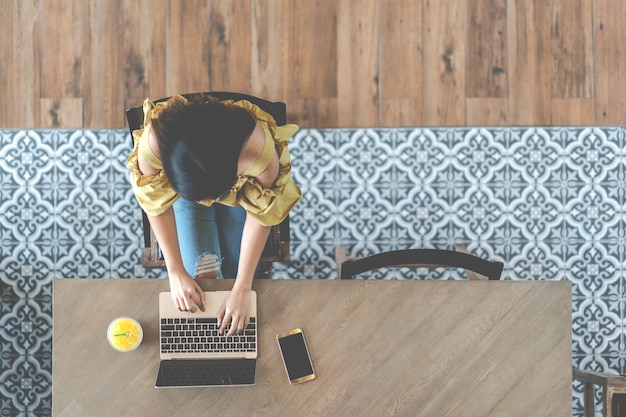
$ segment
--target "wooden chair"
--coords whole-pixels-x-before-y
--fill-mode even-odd
[[[289,216],[281,224],[272,227],[256,273],[257,277],[271,277],[271,262],[286,262],[290,260],[290,247]],[[189,99],[210,95],[222,101],[227,100],[247,100],[256,105],[266,112],[272,115],[278,125],[286,125],[286,105],[282,102],[272,102],[245,94],[229,92],[209,92],[207,93],[196,93],[184,94],[183,96]],[[146,268],[157,267],[165,267],[165,262],[159,249],[158,243],[151,229],[147,215],[143,211],[143,220],[144,247],[142,251],[142,266]],[[132,131],[143,128],[144,117],[143,106],[126,109],[126,116],[131,134],[131,144],[132,142]],[[170,96],[153,101],[156,103],[168,100]]]
[[[626,386],[626,377],[619,375],[615,375],[601,372],[587,371],[573,368],[573,379],[583,382],[584,406],[584,417],[594,417],[595,393],[595,386],[603,387],[602,398],[603,407],[602,412],[602,417],[626,417]]]
[[[482,279],[474,274],[483,276],[490,280],[499,280],[504,266],[502,262],[489,261],[460,250],[455,251],[435,249],[411,249],[385,252],[358,259],[347,259],[344,247],[337,247],[336,252],[337,265],[339,266],[339,278],[344,279],[351,279],[358,274],[375,269],[386,267],[418,267],[435,268],[444,267],[465,269],[470,279]]]

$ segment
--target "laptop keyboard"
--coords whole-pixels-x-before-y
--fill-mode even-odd
[[[251,316],[249,325],[241,334],[226,336],[227,331],[220,336],[216,318],[161,318],[160,326],[161,344],[161,353],[201,353],[224,352],[238,352],[243,353],[256,351],[256,323],[255,318]]]

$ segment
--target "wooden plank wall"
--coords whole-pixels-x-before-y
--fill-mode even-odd
[[[133,0],[0,0],[0,57],[0,128],[124,128],[124,106],[139,105],[143,99],[202,90],[236,90],[288,103],[289,120],[304,127],[538,125],[626,125],[626,2],[620,0]]]

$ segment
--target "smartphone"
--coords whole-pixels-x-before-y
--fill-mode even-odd
[[[297,328],[295,329],[283,332],[277,335],[277,339],[283,362],[290,384],[296,384],[312,380],[316,378],[309,352],[302,329]]]

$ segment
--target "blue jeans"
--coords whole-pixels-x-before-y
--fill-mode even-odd
[[[214,204],[210,207],[180,198],[174,203],[173,208],[175,216],[180,249],[184,267],[189,274],[195,277],[198,260],[205,254],[215,254],[221,261],[221,277],[235,278],[237,273],[243,228],[247,214],[242,207],[230,207],[219,204]]]

